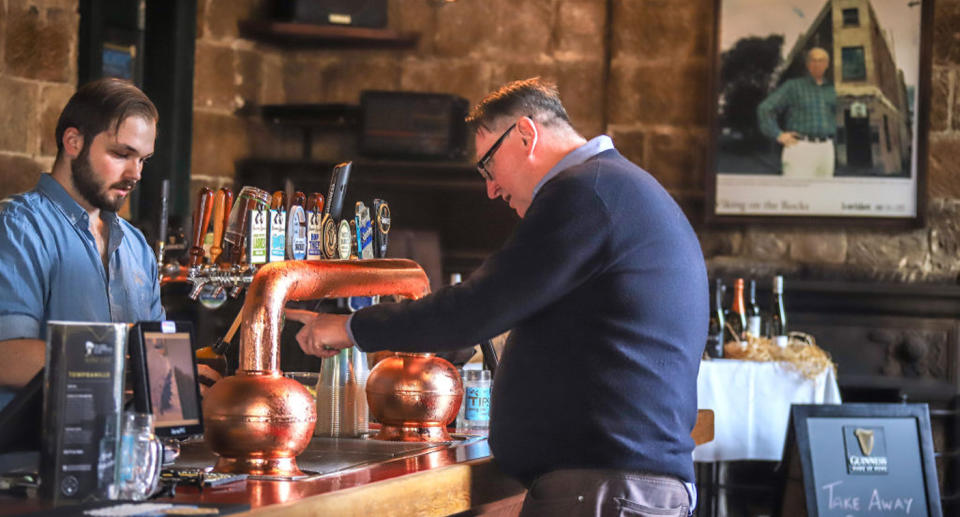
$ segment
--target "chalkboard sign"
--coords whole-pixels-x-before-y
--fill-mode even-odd
[[[780,508],[781,515],[818,517],[885,516],[942,517],[927,404],[844,404],[840,405],[792,405],[784,456],[786,462]]]

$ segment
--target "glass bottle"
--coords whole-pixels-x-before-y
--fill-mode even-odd
[[[230,213],[228,223],[223,235],[223,250],[221,254],[221,262],[226,262],[230,264],[239,264],[244,251],[246,229],[249,224],[248,220],[251,210],[268,208],[271,198],[269,193],[256,187],[244,186],[238,195]]]
[[[153,433],[152,415],[148,413],[138,413],[126,412],[121,441],[121,448],[117,488],[118,498],[124,500],[144,500],[154,493],[158,483],[163,456],[163,448],[161,442]]]
[[[752,279],[749,282],[749,302],[747,308],[747,332],[756,337],[762,336],[761,330],[762,326],[762,316],[760,308],[756,300],[756,281]]]
[[[464,370],[464,417],[462,429],[466,434],[487,434],[489,427],[492,377],[489,370]]]
[[[787,319],[784,306],[783,295],[783,278],[780,274],[774,277],[772,287],[772,300],[768,330],[768,336],[773,340],[775,344],[781,347],[787,346],[788,342],[788,335]]]
[[[725,320],[723,308],[723,299],[725,288],[721,279],[717,279],[715,283],[715,288],[714,295],[711,300],[711,313],[707,340],[706,351],[709,357],[716,358],[723,358],[723,350],[725,326]]]
[[[738,342],[746,346],[746,333],[747,327],[746,310],[744,300],[744,281],[741,277],[735,280],[733,296],[730,309],[725,313],[727,328],[725,341]]]

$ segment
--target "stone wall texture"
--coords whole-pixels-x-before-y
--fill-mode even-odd
[[[795,225],[710,227],[703,224],[711,93],[708,88],[716,25],[714,2],[699,0],[461,0],[452,4],[431,0],[389,0],[389,27],[421,34],[417,45],[409,49],[345,49],[281,47],[241,36],[238,21],[267,16],[267,0],[197,0],[196,74],[194,80],[192,174],[194,185],[232,185],[237,160],[249,157],[296,158],[301,154],[300,132],[270,124],[257,116],[259,105],[282,103],[357,103],[362,89],[412,90],[454,93],[473,102],[506,81],[538,75],[557,82],[576,127],[586,136],[609,133],[625,155],[652,172],[676,198],[695,225],[711,264],[753,264],[758,268],[798,271],[826,268],[893,280],[956,282],[960,262],[960,0],[937,0],[935,9],[925,226],[910,231],[881,231],[856,226],[832,229]],[[0,196],[31,186],[39,171],[49,169],[56,150],[51,136],[57,113],[76,86],[78,0],[0,0]],[[313,144],[314,157],[333,160],[352,152],[353,139],[321,134]]]
[[[55,125],[60,111],[75,89],[77,72],[77,40],[79,19],[76,0],[0,0],[0,198],[33,188],[41,172],[50,170],[56,154]]]
[[[925,223],[922,228],[903,231],[881,231],[856,226],[827,230],[812,226],[798,227],[740,227],[720,229],[700,228],[705,253],[717,270],[747,264],[746,270],[760,271],[765,268],[764,261],[783,260],[778,264],[789,271],[804,271],[841,278],[870,279],[913,282],[957,282],[960,271],[960,167],[960,0],[936,0],[933,20],[933,44],[926,195]],[[692,84],[676,86],[678,91],[696,87]],[[690,216],[703,209],[689,208]],[[669,33],[662,37],[673,38]]]

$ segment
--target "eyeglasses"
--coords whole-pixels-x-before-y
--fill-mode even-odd
[[[488,164],[505,139],[514,127],[516,127],[516,123],[514,123],[502,134],[477,163],[477,169],[481,176],[487,181],[493,181],[492,173],[487,168]]]

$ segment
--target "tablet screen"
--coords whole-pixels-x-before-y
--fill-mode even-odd
[[[163,333],[159,332],[145,331],[143,337],[146,360],[147,379],[154,422],[159,434],[164,434],[159,429],[183,426],[192,426],[200,423],[200,412],[190,332]]]

